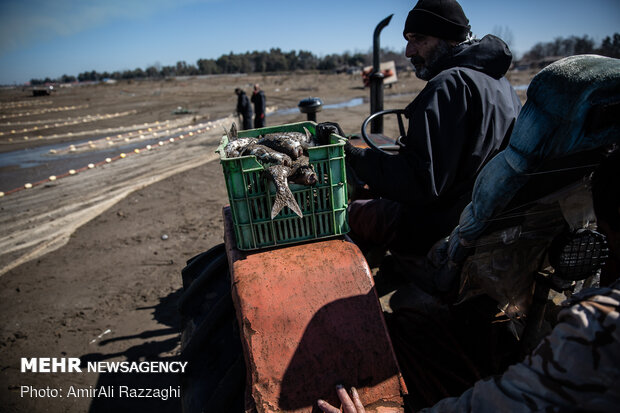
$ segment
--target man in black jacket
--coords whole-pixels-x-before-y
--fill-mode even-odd
[[[470,200],[472,187],[477,173],[507,142],[521,106],[520,100],[504,75],[511,64],[512,56],[508,46],[499,38],[488,35],[479,40],[471,38],[469,22],[460,5],[454,0],[420,0],[408,15],[403,34],[407,41],[406,54],[414,66],[417,77],[429,82],[405,110],[409,121],[407,136],[402,139],[403,146],[395,156],[373,150],[356,148],[349,144],[345,146],[347,160],[359,179],[366,183],[378,199],[353,201],[349,207],[351,236],[364,252],[376,247],[389,248],[392,252],[410,255],[424,255],[436,240],[448,235],[457,224],[461,210]]]
[[[245,92],[241,88],[236,88],[235,93],[237,94],[238,98],[236,109],[237,114],[242,117],[242,130],[251,129],[252,127],[252,108],[249,100]]]
[[[265,94],[260,88],[259,84],[255,84],[254,89],[251,99],[254,106],[254,128],[261,128],[265,126],[265,119],[266,105]]]

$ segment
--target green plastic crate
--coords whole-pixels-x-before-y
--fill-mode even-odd
[[[271,220],[271,211],[275,194],[275,187],[263,174],[264,168],[253,155],[234,158],[226,158],[223,150],[229,140],[225,134],[218,149],[228,192],[237,247],[243,251],[295,243],[345,234],[349,231],[347,215],[347,188],[344,155],[344,138],[332,134],[330,138],[331,144],[309,148],[308,152],[310,161],[318,177],[318,182],[312,186],[288,184],[303,214],[303,218],[299,217],[286,206],[275,218]],[[316,122],[300,122],[290,124],[240,131],[238,137],[255,137],[268,133],[294,131],[303,133],[305,126],[314,136],[316,132]]]

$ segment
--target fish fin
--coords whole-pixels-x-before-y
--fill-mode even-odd
[[[305,127],[303,127],[306,137],[307,138],[303,141],[302,146],[306,155],[307,155],[307,151],[309,147],[319,146],[320,144],[315,136]]]
[[[229,140],[229,142],[238,138],[238,133],[235,122],[233,122],[231,127],[230,130],[231,131],[228,131],[224,128],[226,134]]]
[[[276,194],[271,213],[271,219],[275,218],[286,205],[296,214],[301,218],[303,218],[303,214],[292,193],[288,185],[286,175],[281,173],[279,174],[275,168],[281,167],[277,166],[275,167],[271,167],[267,169],[268,173],[276,188]]]

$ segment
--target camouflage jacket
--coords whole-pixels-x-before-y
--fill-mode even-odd
[[[566,304],[568,308],[561,311],[558,318],[558,323],[553,330],[524,361],[512,366],[501,376],[479,381],[459,397],[445,399],[423,412],[527,412],[538,411],[561,412],[575,411],[602,412],[620,412],[620,279],[611,286],[607,288],[591,289],[575,296]]]

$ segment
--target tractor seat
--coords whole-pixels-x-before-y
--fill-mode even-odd
[[[620,60],[593,55],[581,55],[562,59],[548,66],[535,76],[527,90],[527,100],[519,115],[507,147],[491,160],[482,170],[476,180],[471,201],[462,212],[459,223],[443,246],[435,250],[440,252],[434,257],[434,261],[439,267],[434,279],[437,289],[444,292],[454,289],[466,259],[474,253],[477,241],[503,226],[508,228],[509,222],[501,222],[520,208],[524,208],[539,200],[588,175],[607,150],[620,142],[620,125],[617,121],[620,117]]]

